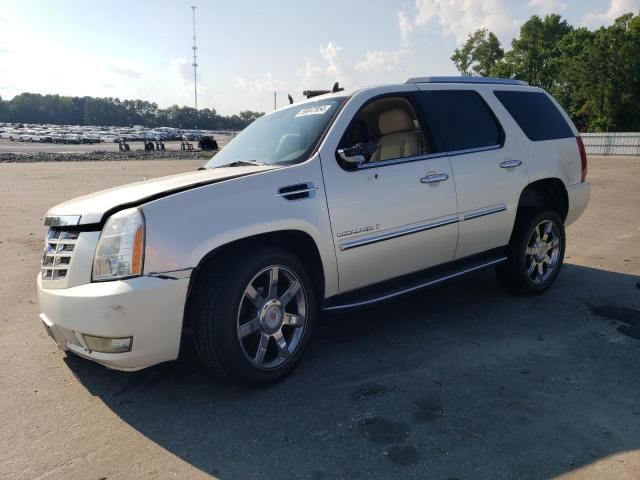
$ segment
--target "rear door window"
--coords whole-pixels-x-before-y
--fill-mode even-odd
[[[422,91],[419,95],[421,107],[429,127],[434,133],[434,140],[438,151],[450,152],[496,146],[502,144],[503,138],[503,132],[495,116],[484,100],[477,92],[468,90],[434,90],[432,91]]]
[[[542,92],[518,91],[494,91],[495,95],[504,106],[528,138],[532,141],[542,141],[574,137],[573,132],[563,116],[556,106],[546,94]]]

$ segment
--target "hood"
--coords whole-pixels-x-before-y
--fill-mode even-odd
[[[275,168],[271,166],[238,166],[234,167],[222,167],[179,174],[142,181],[93,193],[64,202],[54,207],[47,212],[47,217],[66,216],[80,216],[79,225],[101,224],[111,214],[118,210],[136,206],[155,199],[189,189],[257,173]]]

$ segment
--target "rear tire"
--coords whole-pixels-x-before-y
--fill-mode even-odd
[[[553,284],[560,272],[564,258],[565,246],[565,234],[563,222],[557,214],[550,210],[527,210],[519,211],[508,249],[508,259],[507,263],[496,268],[496,274],[499,280],[515,290],[528,294],[539,294],[545,291]]]
[[[310,339],[317,312],[317,301],[311,278],[302,262],[288,251],[278,248],[266,248],[242,253],[205,266],[199,275],[190,302],[189,316],[193,327],[193,339],[196,351],[204,366],[220,379],[232,382],[260,386],[278,381],[292,371],[299,362]]]

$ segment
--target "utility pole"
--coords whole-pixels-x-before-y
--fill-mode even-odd
[[[195,109],[198,110],[197,93],[197,69],[198,65],[197,60],[197,55],[196,32],[196,16],[195,12],[197,7],[195,6],[191,6],[193,19],[193,62],[192,64],[194,72],[194,95]]]

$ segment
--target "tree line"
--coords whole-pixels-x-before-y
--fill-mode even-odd
[[[0,122],[23,123],[43,123],[77,125],[118,126],[143,125],[150,128],[162,126],[189,129],[242,129],[265,113],[242,110],[239,114],[228,116],[219,115],[214,108],[195,109],[191,107],[174,105],[163,110],[156,103],[140,100],[121,100],[117,98],[74,97],[55,95],[43,95],[31,93],[22,93],[7,101],[0,100]]]
[[[542,17],[535,15],[522,25],[518,37],[513,39],[510,50],[505,52],[496,36],[486,29],[479,29],[469,35],[465,43],[453,53],[451,58],[461,75],[491,76],[525,80],[531,85],[543,88],[553,95],[569,114],[580,131],[640,131],[640,16],[629,13],[616,19],[612,25],[591,30],[584,27],[576,28],[568,24],[560,15],[553,14]]]

